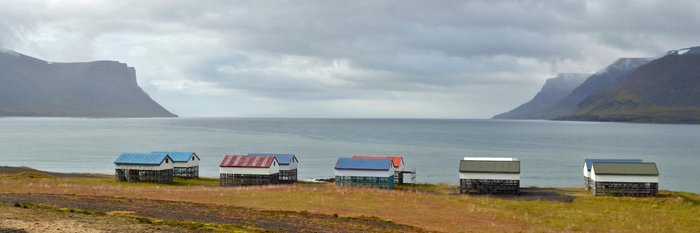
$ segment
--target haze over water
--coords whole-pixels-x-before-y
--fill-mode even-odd
[[[661,174],[659,188],[699,193],[700,161],[697,154],[700,149],[700,125],[674,125],[541,121],[469,120],[387,119],[271,119],[235,118],[128,119],[34,118],[0,118],[0,165],[28,166],[43,170],[65,172],[113,173],[113,160],[122,152],[169,150],[195,151],[201,158],[200,172],[202,176],[217,177],[219,163],[224,154],[240,154],[252,152],[296,153],[300,161],[299,179],[332,177],[335,160],[339,157],[361,154],[403,155],[408,168],[416,168],[419,182],[458,184],[458,161],[464,156],[483,156],[516,157],[521,160],[522,186],[557,187],[582,187],[582,163],[585,158],[637,158],[657,163]]]

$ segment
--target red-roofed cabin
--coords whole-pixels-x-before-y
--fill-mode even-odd
[[[257,185],[266,185],[279,183],[279,164],[275,157],[270,155],[262,155],[258,156],[248,155],[226,155],[220,165],[220,182],[221,186],[234,186]]]
[[[403,184],[404,183],[404,179],[403,174],[405,173],[404,168],[404,161],[402,156],[394,156],[372,155],[355,155],[351,157],[354,158],[376,159],[386,159],[391,160],[394,167],[395,177],[395,182],[399,184]]]

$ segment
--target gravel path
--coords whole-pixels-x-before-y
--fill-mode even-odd
[[[11,204],[18,203],[26,203],[41,204],[64,208],[71,208],[104,212],[124,211],[133,213],[140,216],[176,221],[191,221],[195,222],[239,225],[260,228],[277,232],[424,232],[423,230],[410,226],[402,225],[373,218],[346,218],[327,215],[301,212],[277,211],[267,211],[236,207],[194,203],[135,199],[127,199],[107,197],[88,197],[69,195],[35,194],[0,194],[0,202]]]

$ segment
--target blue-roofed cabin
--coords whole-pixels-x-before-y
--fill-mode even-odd
[[[123,153],[114,161],[115,167],[115,177],[117,181],[137,182],[156,183],[170,183],[173,181],[174,163],[171,157],[167,154],[163,153],[159,154],[155,153]]]
[[[199,167],[200,159],[196,153],[192,152],[185,152],[163,151],[152,152],[152,153],[159,154],[167,154],[171,157],[174,162],[174,176],[184,178],[199,178]]]
[[[292,183],[297,181],[298,169],[298,160],[294,154],[265,153],[250,153],[247,155],[258,156],[263,156],[270,155],[275,157],[279,164],[279,183]]]
[[[394,187],[394,167],[391,159],[386,159],[349,158],[339,158],[336,163],[335,168],[335,173],[336,185],[338,186],[367,187],[372,188],[393,189]]]
[[[591,174],[592,164],[595,162],[616,163],[640,163],[644,162],[640,159],[585,159],[583,165],[584,187],[589,190],[592,186]]]

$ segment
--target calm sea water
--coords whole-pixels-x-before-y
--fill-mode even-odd
[[[218,177],[218,163],[224,154],[259,152],[296,153],[300,161],[300,179],[332,177],[334,164],[337,157],[364,154],[404,155],[407,167],[417,169],[418,182],[445,183],[458,184],[458,161],[464,156],[485,156],[516,157],[521,160],[522,186],[559,187],[582,187],[582,163],[585,158],[635,158],[657,162],[661,175],[660,188],[700,193],[700,156],[700,125],[674,125],[537,121],[473,120],[355,119],[261,119],[227,118],[131,119],[29,118],[0,118],[0,165],[29,166],[39,169],[60,172],[113,173],[113,160],[122,152],[175,150],[196,151],[202,160],[200,168],[201,176]]]

